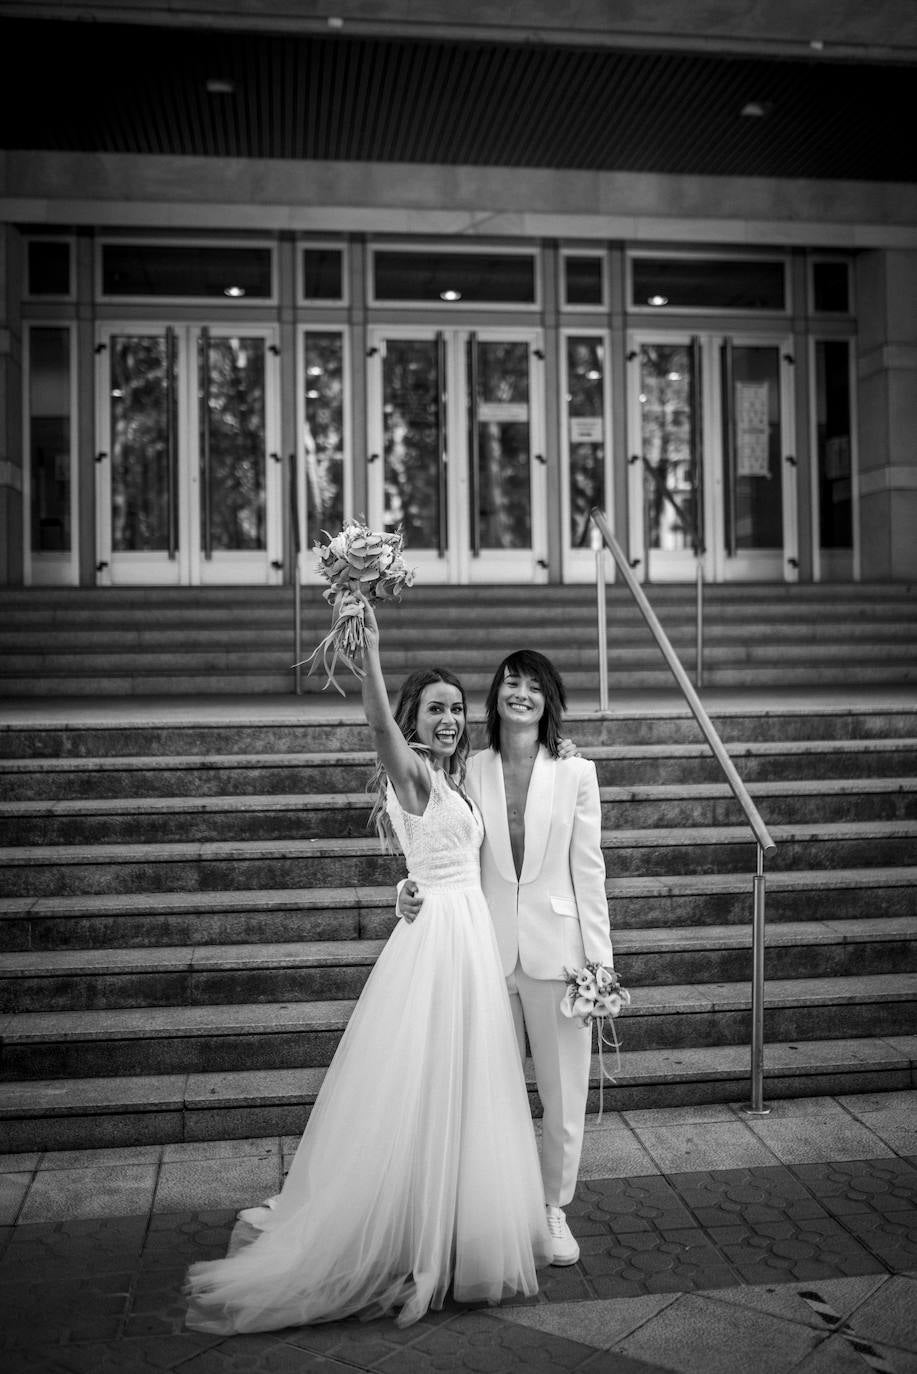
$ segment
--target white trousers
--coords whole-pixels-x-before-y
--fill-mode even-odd
[[[565,1206],[574,1196],[582,1150],[591,1060],[591,1033],[577,1021],[563,1016],[559,1008],[566,987],[563,981],[533,979],[525,973],[518,963],[507,983],[520,1054],[524,1059],[526,1036],[531,1050],[536,1083],[543,1109],[542,1172],[546,1204]]]

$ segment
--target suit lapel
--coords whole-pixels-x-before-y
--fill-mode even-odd
[[[506,798],[501,758],[495,751],[488,749],[481,759],[479,774],[479,804],[485,828],[485,841],[490,847],[498,871],[505,880],[515,883],[516,878],[511,849],[506,808]]]
[[[538,875],[544,860],[551,823],[556,766],[555,761],[541,745],[535,759],[526,802],[525,817],[525,851],[520,882],[528,882]],[[512,860],[510,851],[510,864],[512,868]],[[505,813],[505,798],[504,794],[504,817]]]

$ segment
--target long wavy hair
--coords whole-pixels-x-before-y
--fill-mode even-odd
[[[544,745],[553,757],[558,757],[562,720],[566,705],[566,695],[561,675],[549,658],[537,651],[524,648],[509,654],[498,667],[491,683],[485,704],[486,730],[489,745],[497,753],[500,749],[500,719],[497,707],[498,692],[507,674],[533,678],[539,683],[545,699],[545,708],[538,726],[539,743]]]
[[[430,750],[417,739],[417,719],[422,693],[427,686],[440,682],[458,689],[462,699],[464,723],[454,752],[448,762],[447,772],[459,788],[463,784],[470,745],[467,720],[467,700],[465,690],[460,680],[448,670],[431,667],[415,670],[402,684],[394,714],[394,719],[408,744],[419,753],[428,754]],[[367,827],[375,828],[387,852],[397,852],[398,846],[385,806],[388,777],[380,761],[376,766],[367,785],[367,791],[374,800]]]

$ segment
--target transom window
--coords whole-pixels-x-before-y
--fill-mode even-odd
[[[532,253],[462,252],[434,252],[417,250],[376,250],[373,257],[373,277],[374,299],[379,302],[405,301],[443,303],[533,305],[537,302],[536,281],[536,256]]]
[[[631,300],[633,308],[655,310],[758,311],[783,312],[786,308],[785,266],[783,260],[761,258],[659,257],[635,255],[631,258],[632,289]]]
[[[232,301],[247,300],[269,300],[273,297],[272,276],[273,255],[270,246],[175,244],[124,241],[102,244],[102,296],[113,298],[176,298]]]

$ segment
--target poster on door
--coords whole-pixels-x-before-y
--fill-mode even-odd
[[[769,404],[768,382],[735,382],[736,431],[736,469],[738,477],[770,477],[769,452]]]

